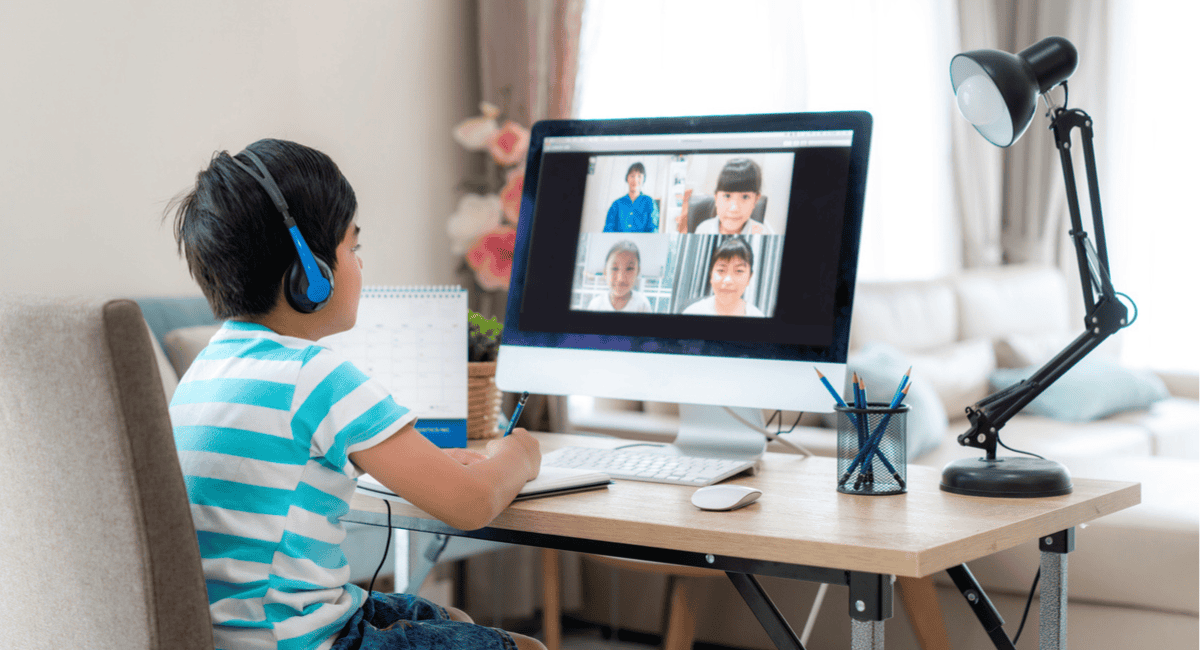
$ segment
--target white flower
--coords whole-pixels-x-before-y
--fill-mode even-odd
[[[456,211],[447,221],[447,232],[451,240],[451,251],[456,255],[462,255],[467,251],[470,245],[479,235],[500,225],[502,216],[501,198],[495,194],[482,195],[476,194],[466,194],[459,201]]]
[[[457,125],[452,131],[453,137],[459,144],[468,150],[476,151],[485,149],[488,139],[500,128],[496,120],[500,114],[500,109],[494,105],[487,102],[481,102],[480,107],[482,115],[465,120]]]

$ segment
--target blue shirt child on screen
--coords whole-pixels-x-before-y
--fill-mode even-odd
[[[604,232],[619,232],[652,233],[657,232],[659,227],[659,214],[657,204],[648,196],[640,192],[645,179],[645,166],[640,162],[634,162],[625,175],[630,192],[615,200],[611,205],[606,216]]]

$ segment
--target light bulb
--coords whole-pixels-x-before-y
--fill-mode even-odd
[[[978,74],[967,78],[957,88],[957,104],[961,113],[971,124],[980,127],[992,124],[1004,118],[1007,113],[1007,108],[998,88],[987,75]]]

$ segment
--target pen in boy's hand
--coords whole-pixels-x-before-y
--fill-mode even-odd
[[[526,401],[529,396],[529,392],[524,390],[514,410],[504,433],[503,436],[508,436],[513,431],[525,405]]]

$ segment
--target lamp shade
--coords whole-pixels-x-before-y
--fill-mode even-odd
[[[1037,97],[1063,82],[1075,71],[1078,61],[1077,51],[1069,41],[1060,37],[1048,37],[1014,55],[996,50],[976,50],[958,54],[952,58],[950,69],[952,85],[961,114],[990,142],[1003,148],[1011,145],[1021,137],[1031,122],[1036,109]]]

